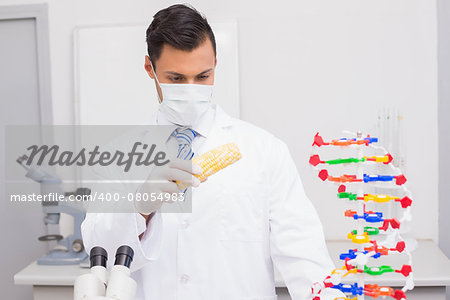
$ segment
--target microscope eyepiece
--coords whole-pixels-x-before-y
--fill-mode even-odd
[[[90,266],[91,268],[95,266],[102,266],[106,268],[106,264],[108,257],[107,252],[104,248],[97,246],[95,247],[93,247],[90,252]]]
[[[122,245],[117,249],[115,259],[115,265],[121,265],[125,266],[129,268],[132,261],[133,260],[134,252],[132,248],[126,245]]]

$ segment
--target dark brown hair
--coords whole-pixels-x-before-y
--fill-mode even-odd
[[[177,49],[187,51],[191,51],[196,48],[208,38],[209,38],[212,44],[215,55],[217,55],[215,38],[212,30],[205,17],[200,14],[195,8],[187,4],[175,4],[159,11],[154,15],[153,20],[146,31],[147,52],[155,69],[155,61],[160,57],[162,49],[165,43]]]

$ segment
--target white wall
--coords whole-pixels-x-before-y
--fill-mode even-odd
[[[316,206],[325,226],[326,236],[333,239],[346,237],[341,226],[343,218],[335,212],[341,208],[334,197],[335,188],[325,189],[311,173],[307,163],[312,137],[317,130],[329,137],[337,137],[341,129],[368,130],[375,126],[378,108],[395,106],[400,108],[405,118],[405,140],[408,162],[406,174],[415,197],[413,212],[415,216],[413,234],[419,238],[438,238],[438,205],[437,182],[438,178],[436,18],[435,0],[382,0],[372,1],[350,0],[299,0],[270,2],[270,6],[261,1],[216,1],[200,0],[190,2],[210,19],[233,18],[238,19],[239,43],[241,117],[270,131],[287,142],[302,177],[308,194]],[[151,22],[152,16],[160,9],[174,3],[170,1],[48,0],[49,12],[54,111],[54,119],[57,124],[72,124],[74,119],[73,102],[73,62],[72,31],[76,25],[86,25],[137,22]],[[0,4],[36,3],[43,1],[0,0]]]
[[[450,176],[450,159],[449,155],[450,149],[450,120],[448,116],[450,109],[450,87],[448,83],[450,79],[450,2],[443,0],[438,0],[438,31],[439,43],[438,52],[439,70],[438,74],[439,84],[439,99],[438,103],[439,135],[439,205],[440,209],[439,220],[439,245],[445,254],[450,258],[450,235],[447,230],[450,226],[450,219],[447,214],[450,210],[450,200],[449,202],[450,187],[448,180]],[[450,299],[450,287],[447,287],[447,299]]]

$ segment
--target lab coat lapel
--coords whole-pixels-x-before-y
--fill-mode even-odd
[[[232,122],[232,118],[223,111],[220,107],[216,105],[216,113],[212,127],[206,139],[193,156],[198,156],[219,146],[234,141],[231,131]],[[188,217],[192,218],[192,213],[177,213],[177,215],[179,222]],[[196,197],[192,197],[191,201],[201,200],[199,199],[192,199]],[[192,201],[192,208],[194,207],[194,203]]]
[[[233,137],[231,132],[231,128],[233,123],[233,119],[221,109],[222,108],[215,103],[216,109],[216,113],[212,127],[208,136],[205,141],[197,151],[198,155],[200,155],[216,147],[233,141]]]

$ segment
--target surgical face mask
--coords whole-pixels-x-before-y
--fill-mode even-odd
[[[211,105],[212,92],[213,90],[213,85],[191,84],[170,84],[160,83],[157,77],[152,64],[151,65],[157,82],[161,89],[163,100],[159,99],[161,111],[165,114],[169,121],[182,126],[193,126],[208,109]]]

